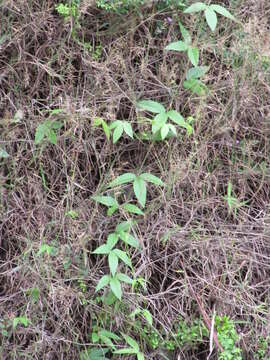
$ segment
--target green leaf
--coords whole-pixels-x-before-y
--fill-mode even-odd
[[[116,250],[117,249],[113,250],[109,253],[108,259],[110,271],[113,277],[114,276],[115,276],[118,265],[118,256],[116,254]]]
[[[99,335],[107,337],[117,341],[121,340],[120,339],[120,337],[114,333],[111,332],[106,330],[100,330],[99,333]]]
[[[42,254],[46,252],[48,256],[49,255],[53,255],[56,250],[56,248],[54,248],[54,247],[47,244],[42,244],[40,247],[39,252],[38,250],[37,256],[41,256]]]
[[[130,234],[125,232],[121,232],[120,235],[121,240],[125,243],[133,247],[138,249],[140,246],[140,245],[137,239]]]
[[[103,303],[110,306],[112,305],[116,302],[116,298],[112,291],[111,290],[107,292],[101,297]]]
[[[110,207],[114,206],[118,207],[118,203],[117,202],[113,197],[109,196],[92,196],[92,199],[97,202],[102,204],[108,207]]]
[[[113,352],[115,354],[137,354],[137,351],[135,349],[131,348],[122,348],[124,349],[120,349]]]
[[[103,120],[102,123],[102,127],[104,132],[107,139],[108,141],[110,138],[110,129],[106,122]]]
[[[95,343],[99,341],[100,339],[98,334],[94,332],[92,332],[91,336],[93,344],[94,343]]]
[[[181,114],[174,110],[171,110],[168,114],[169,118],[175,123],[181,127],[185,128],[189,134],[193,133],[193,127],[185,121]]]
[[[188,56],[193,66],[198,66],[199,60],[199,49],[195,47],[189,47],[188,50]]]
[[[37,302],[39,300],[40,296],[40,292],[39,288],[35,287],[33,288],[31,288],[30,291],[31,296],[34,302]]]
[[[118,208],[118,204],[117,206],[113,206],[109,208],[108,208],[107,212],[107,216],[112,216]]]
[[[123,125],[122,123],[118,123],[118,124],[115,128],[113,132],[113,142],[114,144],[119,140],[122,135],[124,130]]]
[[[142,100],[137,103],[138,108],[142,110],[148,111],[154,113],[161,113],[166,111],[163,105],[155,101],[149,100]]]
[[[169,132],[169,126],[166,124],[164,124],[161,129],[160,134],[161,132],[161,139],[164,140],[168,134]]]
[[[115,296],[120,300],[121,300],[122,294],[121,284],[119,280],[115,277],[113,278],[111,278],[110,283],[110,287]]]
[[[188,8],[184,10],[184,13],[190,13],[199,12],[207,9],[207,7],[204,3],[200,2],[196,2],[198,3],[195,3],[188,7]]]
[[[97,292],[108,285],[110,281],[111,277],[108,275],[104,275],[99,281],[96,287],[96,290],[95,291]]]
[[[107,187],[113,187],[121,185],[126,183],[133,182],[136,178],[135,174],[131,173],[126,173],[124,174],[119,176],[107,185],[109,186]]]
[[[140,176],[142,179],[148,182],[150,182],[154,184],[159,186],[163,186],[165,185],[162,180],[157,177],[158,176],[153,175],[150,173],[142,173]]]
[[[158,131],[165,125],[168,118],[168,117],[167,113],[161,113],[157,115],[156,115],[152,122],[152,133],[154,134]]]
[[[25,326],[26,328],[29,325],[30,321],[30,320],[26,318],[28,317],[23,316],[21,317],[16,317],[14,318],[12,323],[13,327],[13,329],[16,329],[19,324],[21,324]]]
[[[101,125],[104,120],[102,118],[98,117],[97,117],[93,119],[93,126],[96,127]]]
[[[77,211],[70,209],[72,210],[67,211],[65,214],[65,216],[68,216],[72,218],[73,219],[74,219],[78,218],[79,214]]]
[[[124,221],[120,223],[116,226],[116,232],[119,233],[124,231],[125,232],[129,230],[132,224],[132,222],[130,221]]]
[[[217,23],[217,17],[215,11],[214,12],[211,8],[207,8],[204,13],[205,13],[205,17],[207,22],[209,26],[213,33],[215,31]]]
[[[215,4],[211,5],[210,4],[209,8],[222,15],[223,15],[223,16],[235,21],[236,19],[227,9],[219,5]]]
[[[146,309],[145,308],[142,312],[146,320],[149,324],[151,327],[153,324],[153,319],[151,313]]]
[[[175,110],[170,110],[168,113],[168,117],[175,123],[180,126],[183,126],[184,123],[185,125],[185,121],[183,117],[180,113]]]
[[[143,208],[145,207],[146,199],[146,192],[147,192],[146,188],[146,184],[144,180],[139,176],[137,177],[136,177],[133,183],[133,187],[135,195],[138,200],[138,201]]]
[[[140,314],[142,310],[140,308],[136,308],[129,316],[129,317],[134,318],[136,317],[136,315]]]
[[[126,265],[132,268],[132,264],[131,261],[126,252],[123,251],[118,249],[115,249],[111,252],[114,253],[116,257],[120,258]]]
[[[173,134],[175,136],[177,136],[177,131],[175,126],[171,124],[168,125],[170,130]]]
[[[57,136],[54,130],[51,129],[50,128],[47,134],[47,135],[49,142],[55,145],[57,144]]]
[[[133,213],[139,215],[144,215],[143,211],[136,206],[137,205],[129,204],[126,204],[122,205],[122,208],[127,211],[131,213]]]
[[[133,281],[130,277],[125,274],[121,273],[117,273],[119,274],[116,274],[116,276],[118,280],[129,284],[132,285]]]
[[[145,360],[144,354],[142,352],[138,352],[140,353],[137,353],[137,360]]]
[[[184,39],[184,42],[188,45],[190,45],[192,41],[191,37],[189,33],[186,29],[181,23],[180,21],[178,22],[181,34]]]
[[[112,234],[109,234],[106,245],[108,246],[109,250],[110,250],[117,244],[119,237],[119,235],[115,233],[110,233]]]
[[[192,79],[184,81],[184,87],[185,89],[189,89],[194,93],[195,93],[200,96],[205,94],[207,90],[207,88],[205,84],[204,84],[200,81],[196,79]]]
[[[4,149],[0,148],[0,158],[8,158],[9,156],[9,155]]]
[[[93,254],[109,254],[110,250],[111,250],[109,246],[106,244],[102,244],[104,245],[99,246],[96,250],[91,253]]]
[[[47,134],[49,130],[46,124],[43,123],[39,125],[38,126],[35,133],[35,144],[40,144],[44,138]]]
[[[63,125],[63,123],[59,121],[53,121],[51,125],[51,128],[56,130],[60,129]]]
[[[208,72],[209,68],[209,66],[196,66],[198,67],[194,67],[190,69],[189,69],[186,75],[186,79],[188,80],[200,78]]]
[[[138,352],[139,350],[139,346],[137,342],[129,336],[123,333],[122,334],[122,335],[128,345],[129,345],[135,350]]]
[[[133,138],[133,131],[130,123],[126,121],[123,121],[123,127],[125,132],[129,137]]]
[[[98,126],[102,125],[103,130],[107,139],[109,140],[110,139],[110,135],[111,131],[109,127],[105,121],[104,119],[97,117],[98,118],[94,118],[93,122],[93,126],[97,127]]]
[[[182,51],[186,51],[188,50],[188,46],[185,42],[181,41],[179,41],[171,43],[165,47],[165,50],[172,50],[182,52]]]
[[[49,110],[50,114],[50,116],[51,116],[64,112],[64,110],[60,108],[54,108],[56,109]]]
[[[99,337],[101,341],[109,347],[113,349],[115,349],[115,347],[113,343],[109,337],[102,335],[99,334]]]
[[[122,121],[120,120],[116,120],[112,122],[109,127],[110,129],[111,130],[112,130],[118,127],[118,126],[122,126]]]

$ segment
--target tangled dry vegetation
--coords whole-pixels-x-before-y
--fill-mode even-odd
[[[270,333],[270,205],[270,67],[264,56],[270,55],[264,35],[269,31],[270,5],[268,1],[223,1],[245,26],[222,19],[218,29],[218,37],[211,35],[200,18],[184,17],[175,11],[148,7],[141,13],[132,12],[127,15],[108,13],[84,2],[81,6],[79,38],[92,44],[90,50],[72,37],[73,21],[66,21],[57,14],[54,0],[3,0],[0,6],[1,27],[0,46],[0,144],[10,156],[0,159],[0,313],[2,328],[7,328],[8,336],[0,336],[1,359],[78,359],[80,350],[91,343],[91,327],[96,316],[108,317],[111,330],[129,332],[128,312],[117,313],[116,318],[96,300],[95,288],[100,275],[106,272],[106,261],[90,254],[114,227],[118,214],[108,219],[103,208],[90,199],[102,185],[121,173],[140,169],[156,174],[168,184],[167,189],[150,188],[148,194],[149,205],[146,216],[139,223],[139,239],[143,247],[142,252],[134,255],[135,273],[148,280],[147,291],[139,295],[127,292],[124,299],[126,309],[132,309],[142,302],[151,310],[156,328],[170,332],[171,325],[179,315],[190,321],[197,316],[225,314],[235,321],[245,359],[253,359],[260,339]],[[185,116],[193,115],[195,119],[195,134],[191,137],[180,136],[162,143],[122,140],[116,146],[106,140],[101,129],[92,127],[92,119],[97,116],[107,120],[126,119],[137,127],[136,101],[143,98],[154,99],[181,112]],[[210,90],[208,96],[198,97],[183,89],[184,74],[188,66],[185,56],[165,53],[164,46],[179,38],[178,18],[189,28],[196,28],[198,40],[202,45],[202,62],[212,66],[206,81]],[[63,109],[56,117],[65,124],[59,133],[57,145],[35,146],[34,141],[36,126],[49,116],[50,109]],[[207,359],[210,345],[206,342],[195,350],[190,349],[176,350],[171,359]],[[233,196],[246,204],[238,208],[236,216],[229,212],[226,198],[228,181],[232,182]],[[8,326],[13,318],[23,314],[32,321],[30,326],[13,329]],[[38,256],[39,247],[44,243],[53,245],[57,250],[57,256]],[[162,359],[158,351],[144,348],[148,359]],[[37,288],[40,293],[35,302],[31,296],[31,288]],[[77,217],[66,216],[69,210],[76,211]]]

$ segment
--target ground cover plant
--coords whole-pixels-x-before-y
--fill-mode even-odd
[[[14,1],[5,0],[0,3],[1,29],[0,42],[0,359],[139,359],[214,359],[219,360],[270,359],[270,291],[269,201],[270,69],[269,25],[270,7],[269,1],[237,0],[208,1],[170,0],[158,1],[126,0]]]

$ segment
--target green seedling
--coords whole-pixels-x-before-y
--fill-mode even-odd
[[[146,186],[147,182],[149,182],[159,186],[164,186],[164,183],[157,177],[149,173],[141,173],[143,174],[137,176],[133,173],[126,173],[124,174],[119,176],[111,182],[108,185],[109,188],[114,188],[112,187],[120,186],[127,183],[132,183],[133,185],[133,189],[136,197],[140,205],[144,208],[146,203],[147,188]]]
[[[112,292],[115,296],[117,299],[121,300],[122,298],[122,289],[121,282],[128,283],[126,284],[132,285],[133,281],[130,277],[123,273],[116,273],[115,276],[108,275],[104,275],[99,281],[96,287],[96,292],[100,291],[100,290],[109,285]]]
[[[40,247],[39,251],[37,252],[37,256],[40,256],[44,254],[45,253],[49,256],[55,256],[57,253],[57,248],[53,246],[51,246],[47,244],[42,244]]]
[[[37,145],[41,143],[45,140],[47,140],[52,144],[56,145],[57,143],[57,136],[55,130],[56,130],[60,129],[63,125],[63,123],[59,121],[47,120],[40,124],[39,124],[36,130],[35,135],[35,144]]]
[[[232,20],[236,21],[236,18],[226,9],[222,6],[217,4],[207,5],[201,2],[198,2],[193,4],[186,9],[185,8],[184,13],[195,13],[203,11],[206,21],[212,32],[214,32],[216,28],[217,24],[217,13]]]
[[[109,216],[113,215],[114,212],[118,209],[122,209],[128,212],[129,213],[131,213],[139,215],[144,215],[143,211],[135,205],[133,204],[128,203],[121,205],[118,203],[116,199],[110,196],[93,196],[92,199],[97,202],[102,204],[108,207],[107,214]]]
[[[184,82],[184,88],[191,90],[194,93],[200,96],[205,94],[207,90],[207,86],[200,80],[209,70],[209,66],[197,66],[188,70],[186,75],[186,79]]]
[[[35,303],[39,300],[40,296],[40,292],[39,288],[35,287],[33,288],[31,288],[26,290],[26,293],[29,297],[30,295],[34,303]]]
[[[110,234],[109,237],[111,234],[115,238],[119,239],[123,241],[125,245],[128,245],[137,249],[141,248],[140,247],[138,240],[132,235],[131,236],[130,231],[132,224],[132,222],[130,221],[126,221],[119,223],[116,227],[115,232]]]
[[[22,326],[26,327],[30,324],[30,320],[25,316],[21,316],[19,317],[15,317],[12,322],[12,326],[14,330],[16,329],[18,325],[24,325]]]
[[[104,244],[98,247],[93,253],[94,254],[98,254],[107,255],[109,264],[110,271],[113,277],[115,276],[118,266],[119,259],[123,261],[128,267],[132,268],[132,264],[130,259],[127,253],[124,251],[117,249],[114,248],[118,242],[119,238],[115,233],[109,235],[106,244]]]
[[[183,37],[184,41],[180,41],[174,42],[166,46],[165,49],[166,50],[170,51],[171,50],[179,52],[186,52],[188,56],[188,57],[194,67],[198,66],[199,60],[199,50],[197,47],[193,46],[191,37],[189,33],[181,23],[179,21],[179,25],[181,33]]]
[[[227,202],[229,215],[231,215],[233,212],[235,217],[239,208],[247,204],[248,202],[249,201],[245,201],[241,202],[236,198],[232,196],[232,185],[230,181],[229,180],[227,187],[227,196],[224,197],[224,198]]]
[[[73,219],[73,220],[79,217],[79,213],[77,211],[73,210],[70,210],[66,212],[65,215],[66,216],[67,216]]]
[[[133,131],[131,126],[129,122],[121,120],[117,120],[113,122],[110,125],[110,130],[113,130],[113,143],[115,144],[120,139],[124,132],[131,138],[133,138]]]
[[[137,105],[139,110],[146,111],[157,114],[152,121],[152,132],[155,136],[155,134],[160,134],[162,140],[166,139],[170,134],[177,136],[177,132],[176,127],[172,124],[168,124],[168,120],[170,120],[177,125],[187,130],[188,135],[191,135],[193,132],[193,127],[188,123],[185,120],[181,114],[175,110],[170,110],[166,112],[166,110],[163,105],[155,101],[149,100],[143,100],[139,101]]]

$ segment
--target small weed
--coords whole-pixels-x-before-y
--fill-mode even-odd
[[[153,135],[160,135],[161,139],[165,140],[170,133],[177,137],[177,132],[176,127],[172,124],[168,124],[167,122],[169,119],[177,125],[181,127],[186,129],[188,135],[191,135],[193,132],[193,127],[187,122],[185,120],[181,114],[175,110],[170,110],[167,112],[163,105],[155,101],[151,100],[141,100],[137,105],[139,110],[147,111],[153,113],[157,114],[152,121],[152,131]]]
[[[35,144],[37,145],[41,143],[46,140],[55,145],[57,144],[57,136],[55,130],[56,130],[60,129],[63,125],[63,123],[59,121],[47,120],[40,124],[39,124],[36,130],[35,135]]]
[[[14,330],[16,329],[18,325],[24,325],[22,326],[26,327],[30,324],[30,320],[25,316],[21,316],[19,317],[15,317],[12,322],[12,326]]]
[[[237,214],[237,212],[239,208],[247,204],[247,201],[241,202],[236,198],[232,196],[232,185],[230,181],[229,180],[227,187],[227,196],[226,196],[223,198],[227,201],[228,207],[228,211],[230,215],[233,213],[235,217]]]

